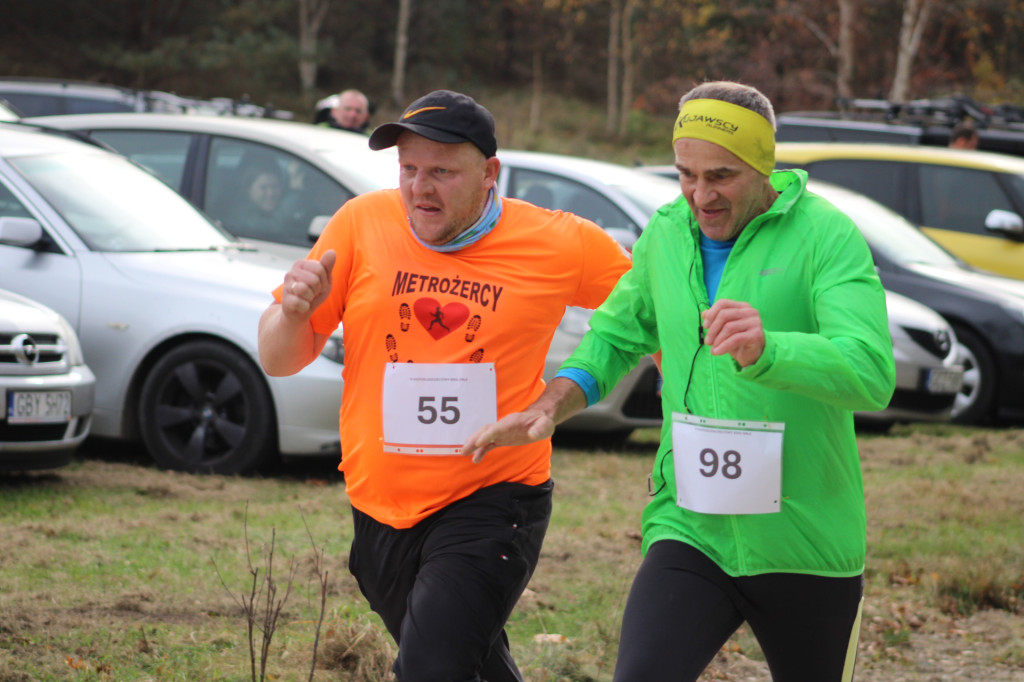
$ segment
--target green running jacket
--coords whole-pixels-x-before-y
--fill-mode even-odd
[[[633,265],[590,321],[591,329],[562,368],[582,368],[596,379],[603,398],[643,355],[662,350],[664,424],[650,482],[654,494],[642,516],[643,552],[660,539],[679,540],[702,550],[732,577],[782,571],[845,578],[864,572],[866,525],[863,487],[852,412],[885,408],[894,390],[895,370],[884,292],[865,241],[851,220],[826,200],[807,191],[804,170],[773,172],[770,182],[781,193],[769,210],[751,221],[738,238],[722,274],[717,297],[748,302],[759,311],[767,342],[762,356],[755,364],[742,369],[729,355],[713,356],[701,340],[701,311],[709,307],[699,248],[699,229],[683,197],[659,209],[634,247]],[[672,452],[672,412],[686,412],[705,417],[784,423],[781,503],[779,513],[732,515],[702,514],[677,507]]]

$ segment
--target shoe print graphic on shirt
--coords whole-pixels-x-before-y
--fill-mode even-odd
[[[465,322],[469,316],[469,308],[463,304],[458,302],[449,303],[443,306],[435,299],[427,297],[416,300],[413,306],[413,310],[416,319],[432,337],[436,340],[446,336]]]
[[[411,314],[410,306],[406,303],[402,303],[399,308],[400,325],[401,331],[405,332],[409,330],[410,326]]]
[[[399,357],[397,353],[397,343],[395,337],[391,334],[386,335],[386,346],[391,362],[397,362]]]
[[[482,361],[484,354],[484,348],[479,348],[473,352],[470,356],[470,361],[474,363],[478,363]]]
[[[474,315],[468,322],[466,327],[467,331],[465,335],[465,339],[467,343],[473,341],[477,332],[480,330],[482,319],[480,315]]]

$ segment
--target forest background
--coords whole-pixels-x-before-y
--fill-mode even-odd
[[[350,86],[364,90],[375,107],[374,123],[387,120],[412,99],[436,88],[456,89],[474,95],[495,112],[502,146],[588,154],[595,150],[572,142],[576,135],[647,158],[644,145],[656,141],[665,154],[663,119],[672,120],[681,94],[703,79],[734,79],[754,85],[771,97],[777,112],[835,108],[836,96],[905,100],[963,94],[987,104],[1024,102],[1024,0],[42,0],[35,2],[0,1],[0,76],[29,76],[89,80],[142,89],[166,90],[183,96],[244,98],[295,112],[298,120],[312,120],[316,100]]]

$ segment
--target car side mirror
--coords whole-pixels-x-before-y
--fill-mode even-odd
[[[994,209],[987,214],[985,221],[985,228],[990,231],[1001,233],[1007,236],[1019,238],[1024,236],[1024,219],[1018,214],[1014,212],[998,209]]]
[[[315,243],[330,220],[331,216],[316,216],[311,219],[309,227],[307,231],[307,237],[311,243]]]
[[[0,243],[14,246],[27,247],[37,244],[43,237],[43,230],[41,224],[35,219],[19,217],[0,217]]]

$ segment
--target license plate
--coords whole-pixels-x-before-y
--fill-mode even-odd
[[[48,392],[9,392],[8,396],[7,415],[8,422],[13,424],[42,423],[57,423],[70,421],[71,415],[71,391],[50,391]]]
[[[963,372],[961,368],[956,368],[951,368],[931,369],[928,373],[925,385],[928,392],[935,394],[947,394],[959,392],[962,384]]]

